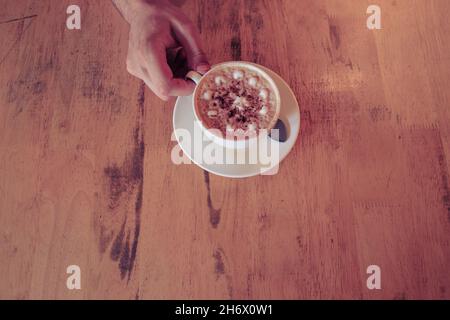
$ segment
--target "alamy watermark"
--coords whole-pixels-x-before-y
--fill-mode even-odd
[[[256,137],[254,134],[249,136],[243,135],[241,140],[236,140],[220,138],[220,132],[216,132],[217,139],[211,139],[211,133],[207,135],[200,125],[195,125],[193,132],[186,129],[175,129],[170,140],[175,141],[180,140],[180,143],[173,147],[171,154],[171,159],[173,163],[177,165],[194,163],[200,165],[259,165],[261,174],[272,175],[278,173],[278,166],[280,159],[280,142],[278,141],[279,133],[278,129],[267,130],[261,129]],[[184,152],[190,155],[189,159]]]
[[[75,290],[73,289],[80,290],[81,288],[81,270],[79,266],[77,265],[69,265],[66,270],[66,273],[71,275],[67,278],[66,283],[66,285],[69,290]]]

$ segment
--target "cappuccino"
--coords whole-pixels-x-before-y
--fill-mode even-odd
[[[279,94],[272,80],[264,73],[259,70],[237,64],[230,64],[212,70],[204,76],[194,96],[197,115],[205,128],[218,130],[224,138],[230,139],[258,134],[261,129],[272,129],[277,119],[279,111]]]

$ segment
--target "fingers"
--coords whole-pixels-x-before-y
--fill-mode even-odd
[[[142,78],[145,83],[161,100],[168,101],[170,97],[177,96],[186,96],[191,95],[195,87],[193,83],[180,79],[172,79],[168,82],[163,84],[158,84],[156,81],[150,80],[150,76],[146,70],[143,70]]]
[[[187,96],[192,94],[195,88],[195,84],[193,82],[182,79],[174,78],[171,80],[169,85],[170,89],[169,95],[172,96]]]
[[[184,96],[192,94],[195,85],[189,81],[182,79],[174,78],[173,74],[167,63],[166,49],[164,44],[155,40],[151,42],[148,42],[143,54],[142,57],[141,77],[149,88],[162,100],[167,101],[172,96]]]
[[[201,73],[204,73],[210,69],[210,66],[207,58],[202,48],[199,34],[195,26],[184,16],[176,15],[172,22],[174,29],[175,34],[178,40],[184,48],[187,54],[187,58],[189,66],[191,69]]]
[[[129,58],[127,62],[127,68],[130,73],[143,80],[150,89],[160,98],[167,101],[171,96],[183,96],[192,94],[195,87],[195,83],[177,77],[184,77],[187,67],[200,73],[204,73],[211,68],[206,57],[202,50],[199,35],[196,29],[186,16],[178,10],[173,10],[170,7],[165,8],[167,14],[154,14],[149,18],[139,21],[132,25],[130,31]],[[182,66],[175,66],[174,73],[169,65],[168,56],[168,48],[173,48],[180,43],[184,50],[175,51],[174,61],[179,62],[180,58],[177,54],[186,54],[187,66],[185,62]],[[143,28],[149,28],[153,29],[147,32],[143,32]],[[145,26],[141,25],[145,22]]]

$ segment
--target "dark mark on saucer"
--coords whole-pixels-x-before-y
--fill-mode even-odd
[[[271,130],[270,135],[269,135],[273,140],[281,142],[286,142],[288,138],[287,129],[283,121],[279,119],[278,119],[273,129]],[[274,131],[272,131],[273,130],[278,130],[278,132]]]

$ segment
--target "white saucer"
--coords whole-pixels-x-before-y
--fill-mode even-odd
[[[275,142],[269,138],[273,143],[279,143],[279,153],[278,161],[269,165],[255,164],[208,164],[203,161],[196,161],[194,154],[194,145],[199,144],[204,148],[214,142],[205,139],[201,136],[194,135],[194,132],[201,131],[200,127],[195,118],[192,100],[192,96],[179,97],[176,102],[173,117],[173,124],[175,136],[184,154],[194,163],[203,169],[211,173],[221,176],[233,178],[242,178],[249,177],[261,174],[271,174],[276,173],[279,163],[286,157],[293,147],[299,134],[300,126],[300,113],[298,103],[293,92],[285,81],[276,73],[262,66],[256,65],[269,74],[278,86],[281,98],[281,108],[279,117],[283,122],[286,127],[287,133],[287,138],[285,142]],[[183,141],[178,132],[177,129],[185,129],[190,133],[191,141]],[[245,150],[232,150],[237,153],[245,152]]]

